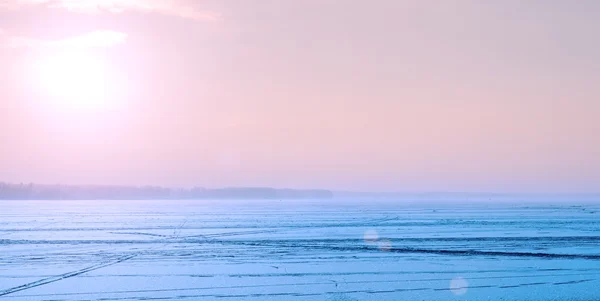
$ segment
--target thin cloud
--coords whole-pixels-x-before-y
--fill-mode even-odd
[[[16,10],[24,7],[33,6],[43,6],[51,8],[59,8],[68,10],[77,13],[91,14],[110,13],[118,14],[128,11],[134,11],[146,13],[156,13],[190,19],[208,21],[215,21],[221,18],[220,14],[213,11],[200,9],[190,1],[176,0],[7,0],[0,3],[0,9]]]
[[[96,31],[77,36],[67,38],[59,40],[48,40],[17,36],[11,36],[0,30],[0,39],[4,40],[4,45],[10,48],[95,48],[110,47],[119,44],[124,43],[128,37],[125,33],[113,31]]]

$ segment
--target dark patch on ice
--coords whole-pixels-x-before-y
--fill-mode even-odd
[[[464,256],[484,256],[507,257],[525,257],[534,258],[557,259],[581,259],[600,260],[600,255],[596,254],[565,254],[534,252],[520,252],[498,251],[472,250],[429,249],[421,248],[404,248],[392,247],[386,252],[393,253],[415,253],[441,255]],[[354,251],[358,252],[373,251],[381,251],[374,247],[359,245],[342,245],[312,244],[303,245],[294,240],[292,244],[290,241],[277,241],[276,245],[273,244],[274,241],[266,241],[260,242],[255,241],[251,242],[237,242],[245,245],[258,246],[265,246],[291,248],[299,248],[316,249],[334,251]],[[220,243],[232,243],[234,242],[222,241]]]
[[[345,294],[341,293],[334,293],[326,300],[331,301],[355,301],[358,299],[352,298],[350,297]]]
[[[108,233],[114,234],[118,234],[135,235],[141,235],[157,237],[168,237],[165,235],[157,234],[142,232],[110,232]]]
[[[576,284],[581,283],[588,282],[596,280],[597,279],[586,279],[582,280],[578,280],[563,282],[558,282],[552,284],[554,285],[561,285]]]

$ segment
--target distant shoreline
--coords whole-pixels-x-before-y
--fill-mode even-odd
[[[314,189],[281,189],[266,187],[232,187],[211,189],[199,187],[191,188],[172,188],[156,186],[127,186],[105,185],[53,185],[31,184],[16,184],[0,183],[0,200],[121,200],[164,200],[183,199],[212,200],[235,199],[328,199],[333,198],[333,194],[330,190]]]
[[[485,202],[490,203],[501,202],[522,203],[557,202],[589,202],[600,203],[600,193],[508,193],[464,192],[363,192],[341,191],[322,189],[293,189],[266,187],[240,187],[206,188],[201,187],[187,188],[176,188],[156,186],[97,185],[73,185],[21,184],[4,183],[0,181],[0,200],[273,200],[306,199],[371,200],[382,200],[406,202]]]

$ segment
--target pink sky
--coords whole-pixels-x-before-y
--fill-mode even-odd
[[[15,182],[189,186],[262,186],[356,190],[393,190],[597,192],[600,173],[600,1],[410,1],[388,0],[364,1],[302,0],[212,1],[186,0],[0,0],[0,181]],[[101,108],[68,107],[56,99],[40,78],[43,69],[60,80],[59,54],[73,47],[97,59],[105,75],[101,86],[84,78],[72,88],[103,87]],[[55,60],[50,70],[39,67]]]

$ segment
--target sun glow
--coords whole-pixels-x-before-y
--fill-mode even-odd
[[[42,94],[55,106],[65,109],[102,109],[107,108],[114,96],[108,84],[110,73],[109,67],[106,61],[102,57],[90,52],[83,50],[63,50],[52,53],[47,53],[41,56],[36,66],[36,72],[38,75]]]

